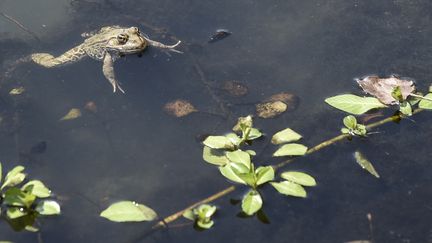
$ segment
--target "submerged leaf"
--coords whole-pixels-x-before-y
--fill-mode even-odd
[[[258,191],[252,190],[250,190],[243,198],[241,207],[242,207],[243,212],[247,214],[248,215],[252,215],[258,211],[260,209],[261,209],[263,202],[261,197]]]
[[[373,166],[371,162],[367,159],[365,157],[361,152],[355,150],[354,157],[356,161],[362,168],[366,170],[377,178],[381,177],[379,175]]]
[[[374,96],[380,100],[384,104],[388,105],[392,104],[396,104],[400,101],[397,99],[406,100],[409,95],[415,91],[414,81],[408,80],[403,80],[393,76],[389,78],[380,78],[377,76],[368,76],[364,78],[355,80],[365,92]],[[396,98],[392,96],[396,96],[397,100]]]
[[[270,183],[279,193],[290,196],[300,197],[304,198],[308,195],[307,194],[304,188],[300,185],[296,183],[289,181],[283,181],[281,182],[272,182]]]
[[[25,90],[25,88],[21,86],[21,87],[14,88],[8,93],[11,95],[18,95],[22,94]]]
[[[289,128],[287,128],[274,134],[271,140],[272,143],[275,144],[279,144],[297,141],[302,138],[302,136],[291,129]]]
[[[111,221],[118,222],[132,222],[149,221],[154,220],[157,216],[156,212],[152,209],[142,204],[139,204],[135,202],[129,201],[122,201],[113,204],[103,211],[101,212],[100,216],[106,218]]]
[[[189,102],[185,100],[179,99],[165,104],[164,109],[167,113],[176,117],[183,117],[188,115],[191,113],[199,111]]]
[[[231,81],[225,81],[223,84],[222,89],[232,96],[237,97],[246,95],[248,92],[248,87],[238,81],[233,81],[229,80]]]
[[[280,147],[273,155],[274,157],[287,156],[299,156],[304,155],[307,151],[308,148],[305,146],[301,144],[293,143],[289,143],[291,144],[286,144]]]
[[[259,104],[256,105],[256,112],[259,117],[264,118],[272,118],[286,111],[287,109],[287,105],[283,102],[279,101],[275,101],[273,102],[266,102]]]
[[[316,186],[316,182],[314,178],[306,173],[293,171],[286,171],[288,172],[283,172],[281,175],[282,178],[289,181],[305,186]]]
[[[354,114],[359,115],[364,113],[372,109],[387,107],[377,99],[373,97],[362,97],[350,94],[344,94],[342,95],[335,96],[325,99],[325,102],[334,107],[343,111]]]
[[[60,121],[69,120],[75,119],[81,116],[82,115],[80,109],[76,108],[72,108],[67,114],[60,119]]]

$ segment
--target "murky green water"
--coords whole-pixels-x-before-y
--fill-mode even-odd
[[[8,169],[19,163],[25,165],[31,177],[43,180],[58,195],[63,211],[61,216],[41,219],[41,233],[13,232],[4,220],[0,225],[0,240],[19,242],[38,242],[38,236],[45,242],[339,242],[371,238],[366,214],[371,213],[374,242],[432,242],[431,166],[430,113],[424,112],[398,124],[388,124],[377,129],[378,133],[367,138],[344,142],[297,161],[285,168],[305,171],[317,177],[319,186],[309,190],[309,198],[302,200],[280,196],[270,187],[263,188],[264,210],[272,223],[264,224],[254,218],[238,218],[239,206],[230,204],[230,199],[240,199],[246,189],[241,187],[228,196],[214,202],[219,208],[214,229],[198,233],[190,225],[183,227],[177,226],[145,235],[152,223],[116,224],[99,217],[100,211],[118,200],[130,199],[145,203],[165,217],[230,185],[216,169],[201,160],[202,147],[198,137],[210,133],[218,134],[228,132],[238,116],[253,113],[255,103],[275,93],[286,91],[296,94],[300,99],[298,108],[274,119],[257,119],[255,124],[268,134],[289,126],[303,134],[305,144],[312,146],[338,134],[344,114],[327,106],[323,101],[326,97],[349,92],[361,93],[352,79],[371,74],[385,75],[396,74],[414,78],[420,90],[426,90],[432,79],[432,23],[432,3],[426,0],[410,1],[260,1],[252,0],[230,1],[198,1],[77,0],[56,2],[55,7],[40,9],[24,1],[5,1],[0,4],[0,11],[13,16],[37,35],[41,41],[37,41],[0,16],[0,61],[5,62],[33,52],[61,53],[82,41],[81,33],[109,25],[138,26],[153,39],[174,44],[174,37],[183,40],[181,49],[186,53],[168,56],[155,49],[148,49],[141,58],[129,56],[115,63],[116,74],[127,94],[112,94],[110,86],[102,74],[102,64],[90,59],[55,69],[45,69],[30,63],[20,65],[10,77],[2,80],[0,92],[1,137],[0,142],[0,159]],[[188,100],[204,111],[222,113],[221,104],[225,107],[228,120],[200,112],[183,118],[174,118],[163,111],[164,103],[180,98]],[[373,161],[382,179],[376,179],[360,169],[351,156],[358,147]],[[232,97],[217,88],[226,80],[239,80],[249,87],[248,96]],[[79,119],[62,122],[57,121],[71,108],[82,108],[89,100],[97,104],[97,114],[85,111]],[[217,28],[227,28],[234,34],[211,45],[206,41]],[[271,156],[274,148],[261,141],[255,148],[265,149],[261,158],[264,164],[277,163]],[[25,155],[33,146],[45,140],[48,148],[44,153]],[[15,86],[25,86],[26,93],[13,98],[7,93]],[[43,0],[39,6],[55,6],[53,1]],[[209,83],[215,96],[209,93],[205,83]],[[179,220],[173,224],[181,224],[188,221]]]

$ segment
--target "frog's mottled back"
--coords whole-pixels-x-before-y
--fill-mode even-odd
[[[117,82],[115,78],[113,67],[113,62],[120,56],[142,52],[149,45],[170,50],[176,52],[180,52],[174,49],[180,42],[180,41],[174,45],[166,45],[149,39],[143,36],[137,27],[124,28],[119,26],[107,26],[94,33],[86,34],[82,34],[87,37],[84,42],[61,55],[57,57],[55,57],[48,53],[36,53],[31,55],[31,59],[36,63],[45,67],[52,67],[75,62],[86,56],[88,56],[97,60],[103,61],[103,72],[105,76],[111,83],[115,92],[117,87],[120,91],[124,92]]]

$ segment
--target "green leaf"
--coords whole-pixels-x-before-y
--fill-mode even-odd
[[[404,100],[402,93],[401,88],[400,86],[395,86],[397,87],[394,87],[391,93],[391,96],[396,100],[399,102],[403,102]]]
[[[254,188],[256,185],[256,178],[254,173],[252,172],[243,173],[239,173],[239,171],[237,171],[233,166],[232,170],[233,168],[234,174],[235,172],[237,176],[249,186]]]
[[[341,95],[335,96],[325,99],[325,102],[334,107],[343,111],[354,114],[359,115],[364,113],[372,109],[377,108],[382,108],[387,106],[381,103],[377,98],[371,97],[362,97],[350,94],[345,94]]]
[[[258,138],[262,136],[262,134],[259,130],[255,128],[251,128],[251,129],[248,135],[247,140],[253,140]]]
[[[349,134],[350,132],[351,131],[347,128],[341,128],[341,132],[344,134]]]
[[[432,109],[432,101],[424,99],[420,99],[422,100],[420,101],[418,107],[422,109]],[[424,95],[425,98],[432,99],[432,93],[428,93],[425,97]]]
[[[4,202],[6,205],[13,206],[18,206],[28,208],[31,206],[36,198],[36,196],[29,193],[27,193],[17,188],[13,187],[7,189],[4,195]]]
[[[249,155],[254,156],[256,155],[256,152],[253,150],[246,150],[245,153],[246,151]]]
[[[152,209],[142,204],[137,203],[132,201],[122,201],[115,203],[108,207],[108,208],[101,212],[100,216],[106,218],[111,221],[118,222],[134,222],[149,221],[154,220],[157,216],[156,212]]]
[[[231,181],[243,184],[246,184],[246,182],[245,182],[239,177],[237,175],[232,169],[230,165],[231,164],[227,164],[227,165],[219,167],[219,170],[222,175]]]
[[[356,128],[353,131],[355,135],[361,136],[365,136],[367,134],[367,130],[365,125],[361,124],[357,124]]]
[[[196,215],[194,214],[192,209],[189,209],[185,211],[184,212],[182,215],[184,217],[190,220],[195,221],[196,217]]]
[[[234,144],[232,143],[230,139],[224,136],[209,136],[203,141],[204,145],[205,145],[211,148],[216,149],[232,149],[234,148]]]
[[[40,201],[37,205],[35,209],[39,214],[44,215],[56,215],[60,214],[61,210],[60,206],[56,201],[50,200],[43,200],[45,201]]]
[[[51,192],[41,181],[37,180],[31,180],[20,188],[24,191],[26,191],[40,198],[46,198],[51,196]]]
[[[207,162],[215,165],[222,166],[228,163],[229,163],[229,161],[225,155],[224,151],[210,148],[211,147],[204,146],[203,151],[203,159]]]
[[[2,165],[0,161],[0,184],[1,186],[2,176]]]
[[[281,175],[282,178],[289,181],[305,186],[316,186],[316,182],[314,178],[306,173],[293,171],[286,171],[288,172],[283,172]]]
[[[224,136],[229,139],[234,145],[238,146],[240,144],[241,140],[240,136],[239,138],[235,133],[230,133]]]
[[[197,222],[197,226],[203,229],[209,229],[214,225],[214,221],[213,220],[205,221],[198,220]]]
[[[279,193],[290,196],[300,197],[304,198],[308,195],[307,194],[304,188],[300,185],[296,183],[289,181],[283,181],[281,182],[272,182],[270,183]]]
[[[261,167],[257,168],[255,172],[257,180],[256,183],[257,186],[261,185],[269,181],[275,180],[274,179],[274,170],[272,166],[264,166],[266,167]]]
[[[289,128],[287,128],[274,134],[271,140],[272,143],[275,144],[279,144],[297,141],[302,138],[302,136],[291,129]]]
[[[216,211],[216,206],[211,205],[207,204],[203,204],[199,206],[198,205],[197,210],[199,219],[207,219],[211,217]]]
[[[11,207],[7,208],[6,214],[9,219],[14,219],[25,216],[28,214],[27,211],[21,208],[17,207]]]
[[[11,241],[0,241],[0,243],[14,243]]]
[[[407,116],[411,116],[412,114],[412,108],[409,102],[405,101],[404,102],[400,104],[399,109],[399,110],[403,115]]]
[[[355,151],[354,156],[354,157],[356,161],[362,168],[366,170],[371,174],[377,178],[381,177],[379,175],[370,161],[359,151]]]
[[[301,144],[292,143],[290,144],[286,144],[280,147],[273,155],[274,157],[287,156],[297,156],[304,155],[307,151],[308,148],[305,146]]]
[[[357,125],[357,121],[355,117],[351,115],[347,116],[343,119],[343,121],[344,125],[348,128],[351,129],[355,129]]]
[[[235,163],[239,163],[244,165],[248,168],[250,168],[251,161],[250,156],[248,153],[241,150],[235,150],[237,151],[230,152],[226,152],[226,156],[229,160],[230,161]]]
[[[25,169],[23,166],[17,166],[12,169],[12,170],[8,172],[5,178],[5,181],[1,187],[0,190],[6,187],[7,186],[14,186],[20,183],[25,179],[26,175],[24,173],[20,173]]]
[[[258,211],[260,209],[261,209],[263,202],[261,197],[258,191],[254,190],[250,190],[243,198],[241,207],[242,207],[243,212],[247,214],[248,215],[252,215]]]

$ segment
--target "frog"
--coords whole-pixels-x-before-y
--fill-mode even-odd
[[[100,30],[88,33],[83,33],[82,36],[87,38],[83,42],[62,54],[56,57],[48,53],[34,53],[30,55],[30,59],[35,63],[48,68],[56,67],[77,62],[87,56],[96,60],[103,62],[102,70],[105,77],[111,84],[114,93],[118,90],[125,93],[116,78],[114,70],[114,62],[119,58],[126,55],[142,53],[148,46],[150,46],[173,52],[183,53],[175,49],[182,41],[178,41],[175,45],[166,45],[150,39],[148,36],[141,33],[138,27],[104,26]]]

